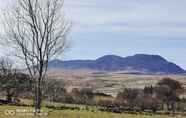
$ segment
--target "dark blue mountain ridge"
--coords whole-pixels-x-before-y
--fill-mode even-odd
[[[54,60],[50,61],[48,67],[49,65],[49,69],[54,68],[73,69],[90,69],[100,71],[113,71],[111,72],[120,71],[135,71],[143,73],[160,74],[178,74],[185,73],[185,70],[173,63],[168,61],[162,57],[158,55],[137,54],[136,54],[135,56],[122,57],[114,55],[107,55],[99,58],[95,60],[72,60],[68,61]]]

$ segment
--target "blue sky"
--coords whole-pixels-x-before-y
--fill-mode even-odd
[[[126,56],[133,55],[138,53],[153,54],[157,54],[162,56],[169,60],[174,62],[186,69],[186,7],[186,0],[121,0],[65,0],[65,11],[66,15],[72,20],[73,24],[72,30],[69,37],[71,41],[72,46],[70,50],[66,52],[65,59],[94,59],[101,56],[108,54],[114,54],[122,56]]]
[[[73,25],[70,33],[68,37],[71,43],[71,49],[66,52],[65,56],[65,60],[78,59],[94,59],[107,54],[113,54],[121,56],[128,56],[140,53],[151,54],[158,54],[175,63],[186,69],[186,4],[186,0],[65,0],[65,15],[72,21]],[[7,2],[14,0],[0,0],[0,8],[6,8]]]

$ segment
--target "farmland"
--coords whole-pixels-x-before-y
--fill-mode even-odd
[[[125,88],[143,88],[146,86],[153,86],[159,81],[163,78],[168,77],[169,77],[178,81],[183,84],[183,85],[186,89],[186,76],[184,75],[148,75],[130,74],[126,74],[122,72],[112,73],[107,73],[95,72],[88,70],[77,70],[73,71],[69,70],[50,70],[49,72],[49,76],[52,80],[53,78],[57,79],[60,79],[64,81],[66,86],[67,90],[71,91],[74,88],[90,88],[90,87],[96,92],[102,92],[111,95],[115,97],[117,94],[117,93],[121,91]]]

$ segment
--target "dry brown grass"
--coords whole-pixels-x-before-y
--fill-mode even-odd
[[[49,72],[49,76],[50,78],[61,79],[65,81],[67,89],[70,91],[74,88],[82,88],[89,87],[93,88],[93,90],[97,92],[101,92],[109,94],[113,96],[116,96],[118,92],[123,90],[125,87],[132,88],[143,88],[146,86],[153,86],[159,81],[163,78],[168,77],[169,77],[176,80],[181,82],[186,89],[186,75],[141,75],[131,74],[111,73],[99,73],[97,74],[96,72],[89,70],[78,70],[74,71],[68,70],[52,70]]]

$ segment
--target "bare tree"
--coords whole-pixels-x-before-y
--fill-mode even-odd
[[[175,108],[176,102],[180,100],[179,96],[183,93],[184,89],[182,84],[180,82],[170,78],[163,78],[162,80],[158,82],[155,89],[156,89],[156,93],[158,98],[159,98],[164,102],[167,104],[167,110],[171,109],[169,108],[171,107],[172,112],[175,113]]]
[[[8,59],[7,58],[5,59],[2,58],[0,61],[0,82],[1,80],[0,84],[1,86],[0,88],[3,92],[4,90],[6,94],[6,98],[9,103],[13,102],[12,101],[12,96],[13,96],[15,92],[15,88],[17,87],[14,86],[16,71],[13,67],[13,65],[12,61],[11,61]]]
[[[63,8],[64,0],[17,0],[17,3],[15,9],[8,13],[8,18],[5,24],[6,38],[9,44],[13,44],[13,47],[16,48],[18,53],[16,55],[25,61],[26,66],[29,73],[34,82],[34,91],[35,97],[34,102],[36,111],[39,112],[41,108],[42,94],[42,87],[46,74],[48,66],[48,61],[56,56],[63,54],[68,45],[66,38],[67,33],[71,24],[71,23],[67,22],[66,18],[64,16]]]
[[[63,101],[63,97],[64,99],[66,95],[65,95],[67,92],[65,88],[65,83],[61,80],[51,79],[53,80],[47,79],[49,80],[45,81],[45,87],[44,92],[45,90],[44,95],[47,99],[48,100],[52,103],[55,102]]]
[[[10,59],[6,58],[2,58],[1,60],[0,58],[0,92],[2,92],[4,96],[4,94],[5,94],[7,102],[9,103],[13,103],[17,102],[14,100],[18,100],[17,98],[19,95],[29,91],[32,88],[28,87],[32,83],[29,80],[28,76],[25,74],[21,73],[16,69],[15,68],[13,63]]]

